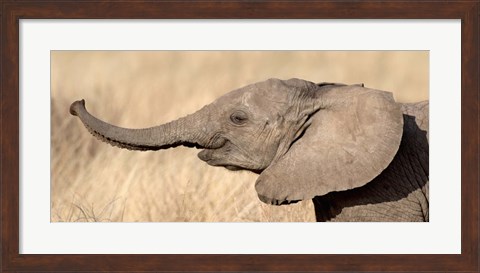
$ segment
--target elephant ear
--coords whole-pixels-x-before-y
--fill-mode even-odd
[[[385,169],[393,159],[399,147],[403,130],[403,117],[400,105],[395,102],[391,93],[370,89],[357,85],[348,86],[330,86],[326,88],[319,87],[315,94],[315,104],[320,106],[310,118],[311,125],[304,131],[303,135],[294,142],[286,153],[277,157],[268,168],[262,172],[256,182],[255,187],[259,197],[263,202],[277,205],[324,195],[330,192],[347,190],[362,186],[371,181]]]

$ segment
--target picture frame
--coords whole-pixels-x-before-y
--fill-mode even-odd
[[[478,260],[479,182],[478,130],[479,118],[478,100],[479,88],[479,2],[475,1],[431,2],[413,1],[401,2],[393,1],[337,2],[303,1],[299,2],[267,1],[250,2],[232,1],[191,2],[187,1],[152,2],[134,1],[102,1],[92,2],[70,1],[55,2],[47,1],[3,1],[2,6],[1,81],[1,167],[1,218],[2,272],[43,271],[57,272],[62,271],[106,271],[129,272],[136,271],[155,272],[172,271],[193,272],[206,271],[263,271],[267,272],[292,271],[446,271],[478,272],[479,268]],[[359,255],[281,254],[277,255],[231,254],[164,254],[160,255],[122,254],[70,254],[19,254],[19,181],[20,177],[19,138],[19,19],[155,19],[159,18],[172,19],[462,19],[462,46],[461,80],[462,122],[462,215],[461,224],[462,230],[461,255],[441,255],[427,254],[423,255],[365,254]]]

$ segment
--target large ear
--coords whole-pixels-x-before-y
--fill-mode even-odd
[[[300,139],[294,142],[288,151],[283,155],[275,159],[269,167],[263,171],[257,180],[255,187],[260,198],[264,203],[277,204],[288,203],[292,201],[308,199],[335,191],[341,191],[363,186],[372,180],[388,166],[394,157],[400,144],[403,130],[403,117],[400,106],[395,102],[391,93],[370,89],[357,85],[348,86],[329,86],[316,91],[316,103],[320,105],[320,109],[311,118],[311,124]]]

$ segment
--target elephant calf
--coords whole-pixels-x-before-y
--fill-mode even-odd
[[[367,88],[362,85],[350,85],[326,83],[317,84],[299,79],[282,80],[270,79],[229,92],[193,114],[159,126],[143,129],[127,129],[108,124],[86,112],[84,100],[74,102],[70,108],[70,113],[79,117],[87,129],[94,135],[112,145],[132,150],[159,150],[181,145],[203,149],[197,157],[213,166],[221,166],[231,170],[248,170],[259,174],[255,187],[260,200],[268,204],[280,205],[307,199],[313,199],[317,221],[429,221],[428,188],[429,167],[428,121],[428,102],[409,104],[396,103],[391,93]]]

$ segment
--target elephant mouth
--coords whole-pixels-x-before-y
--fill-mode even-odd
[[[204,146],[202,151],[198,153],[198,157],[203,161],[204,161],[210,165],[213,166],[222,166],[222,164],[218,162],[214,159],[213,154],[215,151],[216,150],[220,148],[206,148]]]
[[[228,146],[229,141],[227,139],[223,138],[219,138],[213,142],[217,145],[213,145],[208,148],[204,147],[202,151],[198,153],[198,157],[203,161],[212,166],[221,167],[223,167],[231,171],[235,171],[244,170],[246,169],[232,164],[230,163],[226,163],[222,160],[218,158],[218,153],[220,153],[219,150],[224,149],[229,149]],[[214,154],[217,153],[217,155]]]
[[[208,150],[204,150],[199,153],[198,156],[201,160],[205,161],[208,165],[218,167],[223,167],[231,171],[237,171],[246,170],[246,169],[235,165],[222,163],[212,158],[208,157],[208,153],[213,149],[206,149]]]
[[[213,154],[215,151],[222,148],[227,144],[228,140],[224,138],[216,136],[214,136],[207,146],[200,147],[200,149],[204,149],[202,151],[198,153],[198,157],[203,161],[207,162],[209,165],[216,166],[220,166],[220,164],[216,164]]]
[[[262,169],[258,169],[252,168],[247,166],[235,165],[231,163],[227,163],[219,159],[214,156],[215,151],[221,148],[223,147],[218,148],[214,149],[205,149],[198,153],[198,157],[203,161],[207,163],[208,165],[218,167],[223,167],[231,171],[250,171],[254,173],[259,174],[264,170]]]

